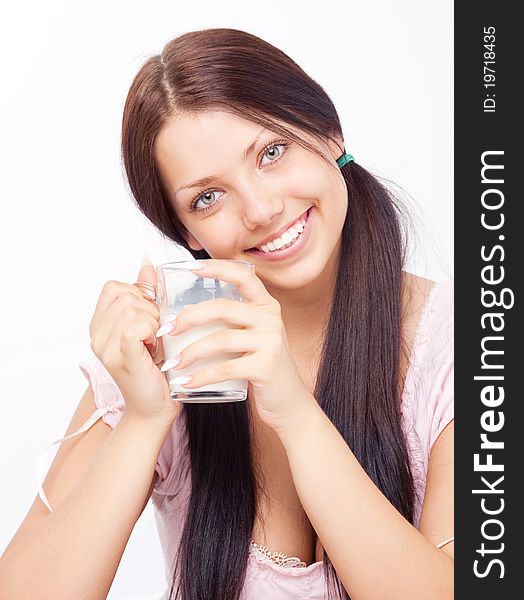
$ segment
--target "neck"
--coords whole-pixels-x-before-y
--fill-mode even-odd
[[[339,255],[339,249],[337,248],[319,277],[299,289],[291,290],[267,286],[269,293],[280,302],[283,320],[290,345],[297,346],[308,346],[310,342],[321,337],[328,323],[336,279]]]

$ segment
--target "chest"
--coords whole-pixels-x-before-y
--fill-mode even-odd
[[[253,540],[266,548],[271,552],[280,552],[289,557],[297,557],[308,565],[322,560],[323,548],[302,506],[294,485],[286,453],[278,437],[270,428],[259,422],[254,428],[255,460],[256,467],[261,486],[258,499],[258,510],[253,531]],[[312,393],[314,389],[318,365],[311,361],[307,362],[295,356],[295,361],[303,379]]]
[[[258,500],[258,510],[253,531],[253,540],[266,548],[271,552],[280,552],[289,557],[297,557],[308,565],[322,560],[324,550],[321,542],[303,508],[295,488],[286,453],[279,439],[270,428],[260,423],[255,426],[254,442],[256,446],[256,467],[262,488]],[[402,388],[408,366],[408,361],[420,315],[416,314],[407,319],[404,324],[403,351],[400,355],[399,375]],[[295,362],[302,377],[312,394],[314,391],[318,369],[319,353],[307,358],[301,353],[293,352]]]

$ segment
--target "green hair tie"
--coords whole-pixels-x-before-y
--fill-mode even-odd
[[[337,163],[339,167],[340,168],[341,168],[351,161],[354,161],[354,157],[352,155],[345,152],[342,156],[337,159]]]

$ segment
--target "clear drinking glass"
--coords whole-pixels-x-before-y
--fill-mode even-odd
[[[199,275],[198,271],[192,272],[191,268],[195,261],[186,260],[166,263],[156,266],[157,282],[155,289],[160,318],[160,327],[169,322],[187,306],[216,298],[228,298],[242,303],[243,299],[238,289],[233,285],[224,281]],[[184,369],[169,369],[165,374],[170,387],[170,395],[176,401],[191,403],[217,403],[242,401],[247,399],[247,380],[228,380],[191,389],[186,389],[170,382],[176,377],[190,374],[202,368],[241,356],[241,353],[218,353],[213,356],[196,362]],[[180,335],[163,335],[162,340],[165,361],[179,353],[192,342],[220,330],[227,329],[228,325],[214,321],[201,326],[194,327]],[[254,265],[248,261],[228,260],[252,270]],[[205,262],[205,259],[197,262]]]

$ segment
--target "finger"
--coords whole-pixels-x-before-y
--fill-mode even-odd
[[[218,298],[216,299],[203,301],[196,304],[185,307],[176,317],[174,324],[174,329],[167,333],[170,335],[179,335],[188,329],[214,321],[238,327],[252,328],[257,326],[260,327],[272,327],[272,321],[273,315],[263,312],[259,307],[233,300],[224,298]]]
[[[159,312],[157,306],[140,296],[138,297],[132,292],[125,291],[113,302],[104,315],[99,318],[96,322],[92,322],[93,331],[92,342],[96,345],[101,348],[105,347],[115,323],[122,319],[126,310],[133,310],[140,311],[154,319],[157,324],[159,323]]]
[[[118,298],[126,293],[132,294],[138,299],[143,299],[143,293],[135,285],[113,280],[108,280],[104,285],[96,305],[93,317],[90,323],[89,330],[90,334],[98,329],[100,321],[104,316],[109,308]]]
[[[143,290],[133,284],[112,280],[108,280],[104,285],[96,305],[93,319],[91,324],[96,326],[98,320],[121,294],[126,291],[132,293],[139,298],[144,296]],[[156,272],[151,262],[146,255],[142,260],[142,265],[139,272],[137,282],[141,282],[150,284],[154,286],[157,280]]]
[[[254,369],[251,356],[243,356],[238,358],[234,358],[196,371],[190,375],[183,375],[172,378],[169,382],[171,384],[180,385],[186,389],[190,389],[231,380],[244,380],[249,378],[252,374]]]
[[[196,274],[202,277],[208,277],[225,281],[234,285],[239,291],[245,301],[260,305],[270,304],[276,301],[266,289],[262,282],[255,274],[254,267],[248,268],[249,263],[236,262],[224,260],[210,259],[198,262],[202,267],[193,271]]]
[[[137,280],[138,282],[142,282],[149,283],[153,285],[157,283],[157,276],[156,271],[151,261],[147,255],[144,255],[139,273]]]
[[[107,345],[107,352],[112,356],[121,356],[126,367],[131,371],[135,363],[143,360],[146,355],[151,358],[150,354],[144,344],[144,341],[154,333],[157,326],[157,321],[148,314],[143,311],[130,308],[126,308],[122,318],[115,323],[111,331]]]
[[[150,336],[147,340],[144,341],[144,344],[151,357],[155,363],[159,362],[157,356],[157,351],[160,344],[159,344],[157,339],[155,339]]]
[[[165,357],[162,340],[155,337],[155,348],[154,352],[151,352],[154,363],[158,366],[162,366],[165,360]]]
[[[179,362],[171,362],[172,356],[166,362],[163,369],[174,368],[181,370],[202,359],[224,353],[251,353],[260,349],[263,344],[262,340],[259,339],[250,331],[239,329],[227,329],[210,334],[188,345],[181,353]]]
[[[135,294],[135,292],[126,290],[119,295],[109,307],[103,315],[93,317],[90,327],[90,331],[92,339],[98,346],[104,347],[114,324],[128,307],[142,310],[149,314],[159,322],[159,312],[156,305],[146,300],[141,296]]]
[[[142,264],[138,275],[137,282],[133,284],[147,294],[150,300],[154,300],[155,298],[154,292],[151,292],[150,285],[154,289],[155,285],[157,281],[157,274],[155,269],[151,261],[147,255],[143,255]],[[148,284],[142,288],[140,287],[140,283]]]
[[[165,360],[165,356],[163,344],[161,339],[156,336],[156,332],[158,331],[159,322],[158,320],[154,338],[155,349],[152,355],[153,360],[157,366],[162,366]]]

